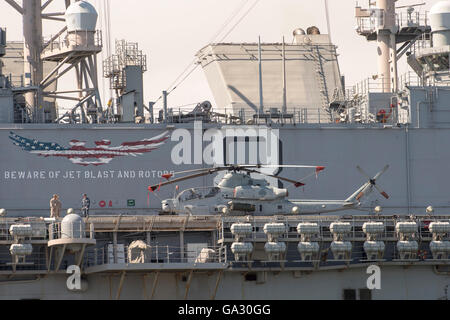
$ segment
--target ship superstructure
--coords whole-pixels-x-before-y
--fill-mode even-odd
[[[198,51],[197,62],[204,70],[217,104],[203,101],[190,111],[170,106],[169,92],[162,92],[163,109],[157,114],[154,101],[144,102],[143,74],[149,69],[146,55],[135,42],[116,41],[116,52],[103,62],[103,76],[108,78],[115,97],[109,100],[100,97],[97,57],[104,45],[103,33],[97,30],[97,10],[88,1],[64,1],[65,13],[47,13],[49,1],[27,0],[22,6],[12,0],[5,1],[23,17],[24,40],[21,58],[21,43],[6,41],[6,29],[0,29],[0,208],[0,259],[1,299],[404,299],[448,299],[450,248],[449,242],[450,202],[446,186],[450,178],[449,62],[450,44],[450,1],[438,2],[429,13],[421,13],[417,6],[397,7],[395,0],[379,0],[365,8],[356,6],[357,33],[377,44],[379,73],[349,88],[341,74],[336,45],[316,27],[294,30],[294,42],[211,43]],[[177,198],[182,190],[195,189],[213,190],[223,176],[203,175],[169,188],[160,187],[177,172],[246,164],[266,165],[264,186],[281,191],[300,206],[261,217],[249,211],[241,216],[227,215],[228,211],[209,212],[210,207],[163,212],[160,200]],[[300,204],[317,199],[345,199],[349,192],[368,182],[359,174],[363,166],[371,177],[381,168],[390,168],[382,183],[389,196],[374,195],[365,202],[341,212],[312,215]],[[325,172],[301,184],[288,185],[281,177],[297,181],[303,169],[288,164],[327,167]],[[48,218],[51,195],[60,194],[65,218]],[[42,19],[61,21],[61,31],[45,40]],[[75,87],[69,91],[58,88],[60,78],[73,72]],[[90,217],[79,216],[82,193],[91,198]],[[398,59],[406,59],[412,71],[406,75],[398,75]],[[381,290],[376,280],[371,286],[369,276],[381,272]],[[262,182],[262,176],[253,171],[247,178]],[[375,178],[366,186],[375,186]]]

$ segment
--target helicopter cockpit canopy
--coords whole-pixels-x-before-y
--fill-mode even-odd
[[[200,199],[205,199],[215,197],[220,192],[220,188],[216,187],[210,187],[208,188],[202,188],[188,189],[180,193],[177,198],[179,202],[185,202]]]

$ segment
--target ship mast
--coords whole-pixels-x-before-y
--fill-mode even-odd
[[[423,5],[419,4],[396,8],[395,4],[399,0],[376,0],[376,4],[369,1],[369,9],[362,9],[360,6],[356,5],[357,32],[369,41],[377,41],[378,71],[377,77],[380,82],[380,91],[384,93],[397,93],[399,88],[398,77],[397,62],[400,58],[423,34],[428,34],[431,30],[427,22],[426,16],[421,15],[417,13],[413,15],[414,7]],[[402,12],[398,13],[395,10],[403,8],[407,8],[407,15]],[[397,44],[402,44],[401,48],[397,51]]]
[[[4,0],[12,7],[22,15],[24,40],[24,82],[20,92],[24,94],[25,107],[30,114],[29,121],[37,123],[60,121],[55,117],[49,120],[45,113],[51,113],[51,101],[62,100],[75,101],[75,107],[63,117],[69,118],[69,123],[77,122],[76,111],[80,109],[81,122],[86,123],[90,121],[96,124],[103,116],[98,86],[97,65],[96,55],[102,51],[101,32],[95,30],[98,15],[94,7],[87,2],[78,0],[72,1],[64,0],[65,12],[44,12],[54,0],[30,0],[22,1],[22,5],[18,4],[16,0]],[[57,80],[71,70],[76,70],[77,89],[63,92],[57,89]],[[43,33],[43,19],[58,21],[65,24],[60,31],[44,44]],[[44,66],[46,62],[51,66],[55,66],[48,74],[44,75]],[[73,96],[78,93],[78,97]]]
[[[43,63],[40,57],[42,49],[42,17],[41,0],[28,0],[23,2],[23,11],[22,15],[23,19],[24,47],[24,83],[25,87],[37,87],[43,79]],[[39,94],[39,90],[27,92],[25,95],[25,100],[27,105],[31,110],[35,118],[38,109],[41,104],[41,95]],[[9,3],[14,1],[10,0]]]
[[[378,54],[378,75],[382,80],[382,92],[397,92],[398,88],[397,79],[398,79],[397,68],[396,28],[395,3],[398,0],[377,0],[376,4],[378,9],[380,27],[377,34]]]
[[[14,0],[5,0],[6,2],[22,15],[23,23],[24,45],[24,86],[30,89],[24,95],[26,104],[33,115],[33,121],[37,122],[36,116],[37,110],[41,103],[41,100],[38,87],[43,78],[43,63],[40,57],[42,49],[42,11],[41,0],[31,0],[23,1],[23,5],[21,6]]]

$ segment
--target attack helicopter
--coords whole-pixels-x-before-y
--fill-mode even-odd
[[[351,210],[357,210],[362,204],[362,200],[376,190],[385,198],[389,200],[389,195],[377,185],[377,181],[389,168],[389,164],[372,179],[363,169],[358,166],[357,170],[369,180],[345,200],[288,200],[289,194],[288,189],[277,188],[270,185],[266,179],[255,179],[250,174],[259,174],[292,184],[297,188],[305,186],[304,180],[325,170],[325,167],[317,166],[281,165],[277,166],[255,165],[231,165],[205,169],[200,169],[180,172],[163,176],[167,181],[148,187],[149,192],[159,191],[162,187],[175,184],[192,179],[214,174],[225,171],[226,173],[216,187],[198,188],[192,188],[182,191],[175,198],[161,201],[162,209],[161,215],[213,215],[236,216],[246,216],[250,215],[259,216],[288,215],[312,215]],[[305,168],[313,171],[300,181],[261,172],[265,168]],[[181,174],[186,176],[178,178]]]

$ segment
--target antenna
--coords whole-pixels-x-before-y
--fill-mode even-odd
[[[411,5],[407,5],[396,7],[396,9],[408,8],[420,6],[426,5],[426,3],[424,2],[422,3]]]
[[[264,107],[263,92],[263,88],[262,69],[262,54],[261,37],[259,37],[258,40],[258,52],[259,72],[259,88],[260,104],[260,108],[259,113],[262,115],[264,112]]]
[[[325,9],[326,15],[327,25],[327,29],[330,41],[330,43],[332,43],[331,28],[330,23],[329,8],[328,4],[328,0],[324,0]]]

